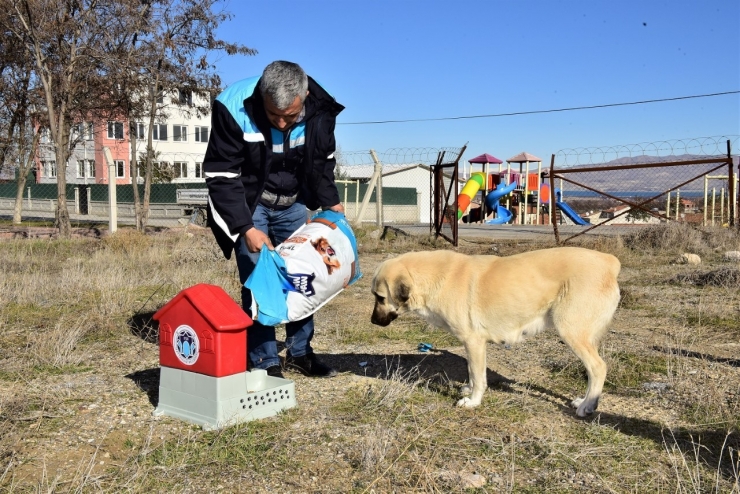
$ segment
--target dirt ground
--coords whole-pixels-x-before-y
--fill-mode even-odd
[[[334,379],[314,379],[290,372],[285,376],[294,381],[298,406],[279,416],[210,433],[171,417],[152,415],[158,402],[159,355],[151,309],[136,313],[106,337],[81,339],[79,365],[40,368],[23,361],[33,340],[28,327],[17,327],[4,315],[0,349],[0,490],[7,492],[157,491],[162,492],[589,492],[738,492],[740,389],[740,307],[736,286],[709,288],[671,282],[676,276],[725,267],[719,255],[708,254],[702,267],[670,264],[665,256],[649,263],[644,255],[625,253],[620,281],[624,298],[601,349],[609,366],[608,385],[596,415],[581,421],[567,404],[586,387],[582,367],[553,333],[542,334],[510,349],[488,346],[489,388],[481,408],[470,410],[453,407],[467,374],[463,347],[409,315],[397,329],[380,330],[368,324],[373,302],[368,289],[376,265],[396,251],[376,243],[361,254],[362,279],[316,315],[315,351],[340,374]],[[509,254],[532,246],[473,240],[461,242],[461,251]],[[6,241],[43,240],[50,231],[0,231]],[[166,302],[148,287],[149,307]],[[101,237],[100,231],[78,230],[76,237]],[[432,351],[419,352],[420,342],[433,342]],[[491,287],[491,297],[503,296],[501,287]]]

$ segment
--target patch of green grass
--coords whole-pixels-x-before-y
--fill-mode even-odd
[[[4,242],[0,242],[0,251],[4,256],[17,254],[26,256],[31,260],[37,259],[39,263],[49,263],[50,259],[55,258],[67,259],[71,257],[75,258],[88,255],[95,250],[98,243],[96,239],[85,238],[83,239],[70,239],[66,240],[58,239],[53,240],[45,239],[27,239]]]
[[[0,370],[0,381],[10,382],[11,383],[16,382],[20,379],[29,380],[47,376],[70,375],[84,373],[94,370],[91,366],[81,364],[75,365],[71,364],[60,366],[37,364],[19,371],[12,372]]]
[[[70,364],[61,366],[43,365],[36,365],[32,367],[32,371],[38,375],[65,375],[85,373],[93,370],[93,367],[80,364],[76,365]]]
[[[446,331],[430,326],[421,319],[410,317],[404,317],[395,321],[390,325],[385,327],[373,326],[368,331],[367,326],[361,326],[356,329],[350,329],[343,331],[341,336],[343,343],[359,343],[370,344],[385,340],[400,342],[406,342],[415,347],[420,342],[430,343],[436,347],[460,346],[460,342],[456,338]]]
[[[23,220],[21,224],[14,224],[11,219],[0,219],[0,226],[7,227],[17,227],[21,228],[26,227],[54,227],[54,220],[29,220],[27,219]]]
[[[17,326],[35,328],[40,328],[53,327],[62,315],[68,312],[69,308],[61,305],[53,305],[41,303],[17,303],[11,302],[2,307],[3,317],[9,326]]]
[[[734,333],[739,331],[738,324],[738,317],[734,314],[726,314],[722,315],[697,312],[698,313],[691,313],[686,316],[686,321],[689,326],[698,327],[708,327],[724,331],[729,331]]]
[[[602,352],[602,357],[607,365],[607,375],[604,389],[614,391],[639,388],[643,383],[655,379],[655,375],[667,375],[667,357],[638,354],[622,351],[610,353]],[[567,360],[550,361],[546,366],[550,369],[554,381],[561,390],[583,387],[587,381],[587,373],[581,361],[574,357]]]
[[[605,389],[613,390],[617,390],[625,388],[635,388],[640,387],[643,383],[655,379],[656,375],[664,377],[667,373],[667,358],[662,356],[639,354],[623,351],[619,351],[604,356],[606,362],[608,367]]]
[[[178,491],[182,489],[181,469],[186,465],[188,478],[216,479],[219,475],[237,475],[244,469],[265,476],[271,476],[274,472],[289,471],[300,468],[299,460],[288,453],[290,449],[290,434],[285,433],[300,414],[290,410],[272,419],[242,423],[216,431],[206,432],[196,429],[187,429],[181,434],[166,438],[150,451],[144,450],[140,454],[130,456],[122,469],[138,470],[140,464],[147,472],[141,488],[161,492],[165,490]],[[144,447],[129,440],[124,445],[128,450]]]

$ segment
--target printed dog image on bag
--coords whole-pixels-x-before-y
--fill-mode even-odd
[[[335,250],[332,248],[327,239],[321,237],[311,242],[312,245],[322,258],[323,261],[327,268],[328,273],[330,276],[335,269],[342,266],[337,258]]]

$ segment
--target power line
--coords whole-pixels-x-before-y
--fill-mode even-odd
[[[474,119],[512,116],[551,113],[602,108],[635,105],[701,98],[727,95],[740,93],[740,90],[731,91],[715,93],[667,98],[646,100],[630,102],[614,103],[597,105],[573,107],[554,109],[516,112],[493,114],[447,117],[416,119],[390,120],[355,122],[337,122],[337,125],[361,125],[378,124],[438,121]]]

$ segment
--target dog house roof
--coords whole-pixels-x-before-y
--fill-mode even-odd
[[[211,325],[215,331],[230,331],[242,329],[251,325],[252,321],[241,308],[221,287],[205,284],[199,284],[183,290],[152,316],[157,321],[166,316],[167,312],[178,304],[186,302],[193,306]]]

